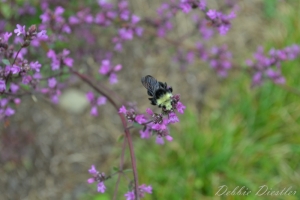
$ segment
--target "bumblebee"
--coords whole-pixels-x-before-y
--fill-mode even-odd
[[[149,99],[152,105],[159,105],[157,106],[161,108],[161,107],[165,110],[171,111],[172,109],[172,99],[173,95],[172,94],[173,90],[172,87],[168,87],[167,84],[168,83],[163,83],[158,81],[153,77],[149,75],[147,75],[141,79],[141,81],[143,85],[147,90],[147,94],[152,97]]]

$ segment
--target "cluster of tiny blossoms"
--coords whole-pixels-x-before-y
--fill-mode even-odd
[[[14,31],[15,36],[13,44],[10,44],[9,40],[13,34],[12,32],[6,32],[0,35],[0,59],[2,62],[0,65],[0,95],[5,97],[1,98],[0,109],[0,119],[3,119],[12,115],[16,112],[13,107],[21,103],[21,99],[18,97],[21,86],[19,85],[27,85],[35,89],[38,81],[34,78],[39,75],[41,64],[37,61],[33,61],[29,62],[25,57],[27,53],[27,47],[34,41],[40,38],[47,38],[46,30],[38,31],[35,25],[30,26],[27,30],[25,26],[17,25]],[[15,46],[19,47],[16,51]]]
[[[172,20],[178,12],[182,12],[187,14],[193,10],[197,10],[203,12],[205,16],[204,16],[203,20],[193,15],[194,22],[197,24],[201,23],[203,28],[199,29],[200,33],[206,32],[205,28],[208,28],[210,33],[209,35],[212,35],[211,31],[210,26],[216,28],[221,35],[225,35],[229,30],[231,26],[231,20],[236,17],[235,13],[236,7],[232,9],[232,11],[227,15],[220,11],[208,8],[205,0],[181,0],[180,2],[172,1],[169,3],[164,3],[159,7],[157,11],[158,15],[158,18],[148,19],[145,21],[147,22],[157,29],[157,36],[163,37],[169,32],[173,29],[173,24]]]
[[[104,28],[111,26],[117,27],[117,31],[113,36],[111,40],[112,44],[113,44],[116,51],[122,51],[124,42],[128,41],[133,39],[135,35],[140,37],[143,33],[143,28],[138,25],[141,18],[131,12],[129,8],[127,0],[123,0],[119,1],[116,5],[105,0],[99,0],[98,3],[99,8],[97,13],[93,14],[90,13],[90,9],[87,8],[79,11],[76,14],[69,17],[69,22],[70,26],[76,28],[80,24],[84,23],[103,27]]]
[[[112,84],[116,84],[118,81],[116,72],[120,71],[122,69],[122,65],[120,64],[119,64],[114,67],[111,65],[111,61],[109,60],[103,60],[101,65],[99,69],[99,73],[103,75],[105,75],[109,77],[109,82]]]
[[[254,55],[254,60],[247,60],[246,63],[249,68],[250,69],[253,76],[252,79],[252,86],[257,86],[262,84],[264,80],[268,79],[272,80],[275,84],[283,84],[285,83],[285,79],[282,74],[281,71],[281,62],[284,61],[289,60],[293,60],[299,57],[300,55],[300,46],[298,45],[292,45],[285,48],[276,50],[275,48],[271,49],[268,53],[268,55],[265,55],[262,47],[259,47]]]
[[[106,189],[106,187],[104,184],[104,182],[108,179],[112,177],[113,176],[106,176],[104,172],[98,172],[93,164],[90,169],[87,171],[93,176],[86,181],[90,184],[95,183],[97,183],[97,191],[101,193],[104,193]],[[148,186],[144,184],[143,184],[138,187],[139,189],[139,196],[140,198],[144,198],[146,192],[147,193],[152,194],[152,188],[150,185]],[[126,200],[135,200],[135,196],[134,191],[129,191],[124,195],[126,198]]]
[[[107,99],[105,98],[107,97],[100,97],[96,98],[93,92],[91,92],[91,91],[87,93],[86,96],[92,107],[90,113],[93,116],[98,116],[98,106],[100,106],[106,104]]]
[[[179,120],[175,112],[176,111],[178,111],[178,113],[183,114],[186,107],[178,100],[180,100],[179,95],[174,95],[172,98],[172,109],[170,110],[165,110],[163,107],[161,113],[154,113],[149,107],[146,111],[146,114],[136,114],[134,110],[133,109],[129,109],[127,110],[125,106],[122,106],[118,112],[124,114],[128,121],[131,122],[137,123],[143,126],[143,128],[140,132],[140,137],[143,139],[147,139],[151,137],[152,135],[156,136],[156,143],[159,144],[164,144],[164,138],[168,141],[172,141],[173,139],[169,132],[168,127],[169,124],[173,124],[179,122]]]
[[[178,50],[177,55],[172,60],[179,64],[181,69],[185,69],[188,65],[194,62],[196,56],[202,59],[203,61],[208,63],[212,69],[216,71],[217,75],[220,77],[227,77],[228,73],[228,72],[232,67],[232,54],[228,49],[226,45],[223,45],[219,47],[215,46],[210,49],[206,49],[202,43],[197,43],[195,48],[185,51],[181,49]]]

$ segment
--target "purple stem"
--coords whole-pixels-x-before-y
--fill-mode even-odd
[[[119,116],[122,122],[124,129],[125,134],[128,142],[130,152],[131,162],[133,171],[135,186],[134,184],[135,198],[137,200],[139,200],[139,192],[138,185],[139,187],[138,180],[138,176],[136,164],[136,161],[133,147],[132,140],[129,130],[126,129],[127,125],[127,122],[123,114],[119,113]],[[70,71],[77,76],[83,81],[89,85],[99,93],[107,98],[107,99],[114,107],[117,111],[118,112],[120,106],[116,104],[116,102],[108,95],[94,84],[93,83],[89,78],[82,74],[70,68]]]

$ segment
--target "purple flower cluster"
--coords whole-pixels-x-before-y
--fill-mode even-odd
[[[142,139],[148,139],[153,135],[157,136],[156,137],[156,143],[159,144],[164,144],[164,138],[168,141],[172,141],[173,140],[172,135],[171,137],[169,133],[168,126],[169,124],[173,124],[179,122],[179,120],[175,112],[173,111],[177,110],[179,113],[183,114],[186,107],[179,101],[180,99],[179,95],[174,95],[172,98],[172,105],[173,107],[171,111],[162,110],[161,114],[154,113],[149,107],[146,111],[147,114],[141,114],[137,115],[133,109],[131,109],[127,110],[124,105],[120,108],[119,113],[123,113],[129,122],[134,122],[144,126],[144,128],[140,131],[140,135]]]
[[[45,30],[42,30],[38,32],[36,26],[34,25],[30,26],[27,31],[25,26],[26,25],[22,26],[18,24],[16,29],[14,29],[14,34],[15,32],[16,36],[23,36],[21,37],[17,37],[15,38],[15,42],[16,44],[21,43],[22,47],[28,47],[31,43],[33,40],[33,43],[39,40],[43,40],[48,38],[48,37]],[[5,33],[3,37],[4,41],[7,42],[12,33]]]
[[[110,176],[106,176],[104,172],[98,172],[93,164],[90,169],[87,171],[93,176],[86,181],[90,184],[97,182],[97,191],[101,193],[104,193],[106,189],[106,186],[104,185],[104,181],[111,177]],[[139,196],[140,198],[144,198],[146,192],[147,193],[152,194],[152,188],[150,185],[148,186],[144,184],[143,184],[138,187],[139,191]],[[134,191],[129,191],[124,195],[126,198],[126,200],[135,200],[135,196]]]
[[[253,74],[252,81],[252,86],[257,86],[262,84],[265,79],[270,79],[276,84],[283,84],[285,83],[285,79],[282,74],[281,71],[281,62],[284,61],[289,60],[293,60],[300,56],[300,46],[295,44],[285,48],[276,50],[274,48],[269,51],[267,55],[265,55],[262,47],[259,47],[254,55],[254,60],[247,60],[246,62],[247,66],[251,69],[252,76]]]
[[[180,48],[177,52],[177,56],[176,54],[174,58],[173,56],[173,60],[174,62],[179,64],[180,65],[180,69],[182,70],[186,69],[186,66],[192,64],[194,61],[195,55],[194,51],[191,51],[185,52],[181,49]]]
[[[84,9],[77,12],[76,14],[69,17],[69,23],[74,29],[83,23],[88,24],[95,24],[102,27],[107,27],[112,26],[117,27],[117,32],[111,35],[114,35],[111,40],[115,50],[118,51],[122,51],[124,42],[133,39],[135,34],[137,36],[142,36],[143,32],[143,28],[137,25],[140,21],[140,17],[132,13],[129,8],[127,0],[122,0],[117,3],[117,5],[104,0],[98,0],[98,4],[100,8],[98,12],[94,14],[91,14],[90,9]]]
[[[148,186],[144,184],[142,185],[141,185],[137,188],[139,188],[139,196],[140,198],[144,198],[145,194],[145,193],[152,194],[152,187],[150,185]],[[130,191],[124,195],[126,198],[126,200],[135,200],[136,198],[135,199],[135,195],[134,191]]]
[[[211,68],[215,70],[220,77],[226,77],[228,73],[228,70],[231,69],[232,65],[232,55],[230,51],[229,52],[226,45],[224,45],[220,47],[214,47],[212,48],[210,54],[211,52],[209,59],[208,57],[208,61],[209,63]]]
[[[85,9],[78,11],[76,14],[69,17],[69,21],[68,19],[70,25],[76,25],[84,23],[90,24],[94,22],[94,18],[92,14],[91,13],[89,8],[85,8]]]
[[[53,77],[48,79],[48,83],[47,87],[41,88],[36,90],[50,97],[51,101],[55,104],[57,104],[59,100],[59,96],[61,95],[61,85],[59,85],[55,77]]]
[[[90,169],[88,171],[93,177],[88,179],[87,181],[89,184],[93,184],[91,183],[97,182],[97,191],[101,193],[104,193],[106,189],[106,185],[105,187],[104,182],[106,179],[105,173],[101,173],[97,171],[94,165],[92,165]]]
[[[171,4],[164,3],[157,9],[157,13],[159,17],[160,18],[154,19],[149,19],[148,21],[152,26],[156,28],[157,32],[157,34],[159,37],[163,37],[165,36],[167,32],[171,31],[173,28],[173,24],[171,20],[177,12],[179,10],[176,8]]]
[[[230,51],[228,50],[226,45],[225,45],[218,47],[213,47],[209,50],[207,50],[207,48],[203,43],[197,42],[196,47],[188,51],[184,51],[180,49],[178,51],[177,55],[172,59],[177,63],[179,63],[181,69],[185,69],[187,65],[192,64],[194,61],[195,57],[197,57],[206,62],[210,65],[211,68],[215,70],[220,77],[225,77],[228,75],[228,71],[232,68],[232,55]]]
[[[137,24],[140,20],[139,16],[133,15],[132,14],[131,19],[124,27],[120,28],[118,32],[118,36],[114,37],[113,40],[112,40],[115,45],[115,50],[120,51],[122,51],[122,43],[127,40],[132,40],[135,34],[136,35],[140,37],[143,33],[143,28],[138,26],[137,25]]]
[[[99,73],[103,75],[105,75],[109,77],[109,80],[111,84],[116,84],[118,81],[116,72],[120,71],[122,69],[122,65],[120,64],[117,65],[113,67],[111,64],[110,60],[102,60],[102,64],[99,69]]]
[[[205,19],[200,17],[196,14],[192,16],[192,19],[198,28],[199,32],[205,39],[209,39],[213,34],[211,27],[216,27],[221,35],[225,35],[229,30],[231,26],[231,20],[237,16],[235,15],[236,7],[234,7],[232,11],[228,15],[224,14],[220,11],[217,11],[212,9],[208,9],[205,0],[180,0],[180,2],[171,1],[170,3],[164,3],[159,7],[157,11],[158,15],[158,19],[147,19],[146,21],[151,25],[156,28],[158,37],[165,37],[167,32],[171,31],[173,28],[173,23],[172,21],[175,15],[180,11],[187,14],[193,9],[199,9],[205,13]]]
[[[206,8],[206,1],[204,0],[200,0],[200,2],[197,0],[181,0],[179,4],[180,9],[185,13],[189,13],[192,9],[199,8],[202,10],[205,10]]]
[[[39,73],[42,66],[38,61],[34,61],[28,62],[25,57],[28,52],[26,48],[34,41],[40,38],[47,38],[46,31],[44,30],[38,32],[35,25],[30,26],[27,30],[25,26],[17,24],[16,29],[14,29],[15,37],[14,43],[20,46],[19,50],[15,50],[13,45],[9,44],[9,40],[13,33],[11,32],[6,32],[0,35],[0,60],[2,60],[2,64],[0,64],[0,95],[4,94],[9,97],[2,99],[0,119],[13,115],[16,112],[9,105],[17,105],[21,102],[19,98],[17,98],[19,89],[20,89],[20,84],[30,85],[34,90],[37,85],[38,80],[36,79],[41,76]]]
[[[92,107],[90,113],[93,116],[98,116],[98,106],[100,106],[106,104],[107,99],[105,98],[107,97],[100,97],[96,98],[93,92],[91,92],[91,91],[87,93],[86,96]]]
[[[4,98],[0,100],[0,120],[5,119],[3,118],[9,117],[15,114],[15,110],[9,106],[11,105],[8,103],[11,101],[16,105],[17,105],[22,101],[18,98]],[[1,88],[1,84],[0,86]]]
[[[64,49],[61,53],[57,54],[56,54],[54,50],[50,49],[47,53],[47,57],[51,59],[52,60],[51,65],[51,67],[53,71],[61,69],[62,66],[65,65],[72,68],[74,60],[70,57],[67,56],[70,54],[70,51],[66,49]]]
[[[230,20],[231,20],[236,17],[234,10],[230,13],[231,14],[226,15],[221,12],[214,10],[208,10],[206,13],[207,20],[209,20],[212,26],[218,28],[219,32],[221,35],[225,35],[229,30],[231,26],[231,24]]]
[[[192,19],[196,26],[201,36],[204,40],[209,40],[214,35],[214,31],[212,25],[211,27],[206,19],[202,19],[199,15],[194,15],[193,14]]]
[[[44,4],[43,9],[43,13],[40,17],[41,21],[42,19],[42,23],[40,26],[41,29],[46,29],[49,27],[53,30],[57,31],[58,33],[62,32],[67,34],[71,33],[71,29],[69,25],[66,22],[65,18],[62,16],[65,10],[63,7],[59,6],[54,9],[54,11],[50,10],[47,4]],[[55,34],[52,35],[55,36]]]

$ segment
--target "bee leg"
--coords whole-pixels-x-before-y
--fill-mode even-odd
[[[149,98],[149,100],[150,100],[152,105],[156,105],[156,100],[153,98]]]
[[[173,92],[173,88],[171,87],[167,89],[172,93]]]
[[[164,88],[167,89],[167,83],[165,81],[164,86]]]

